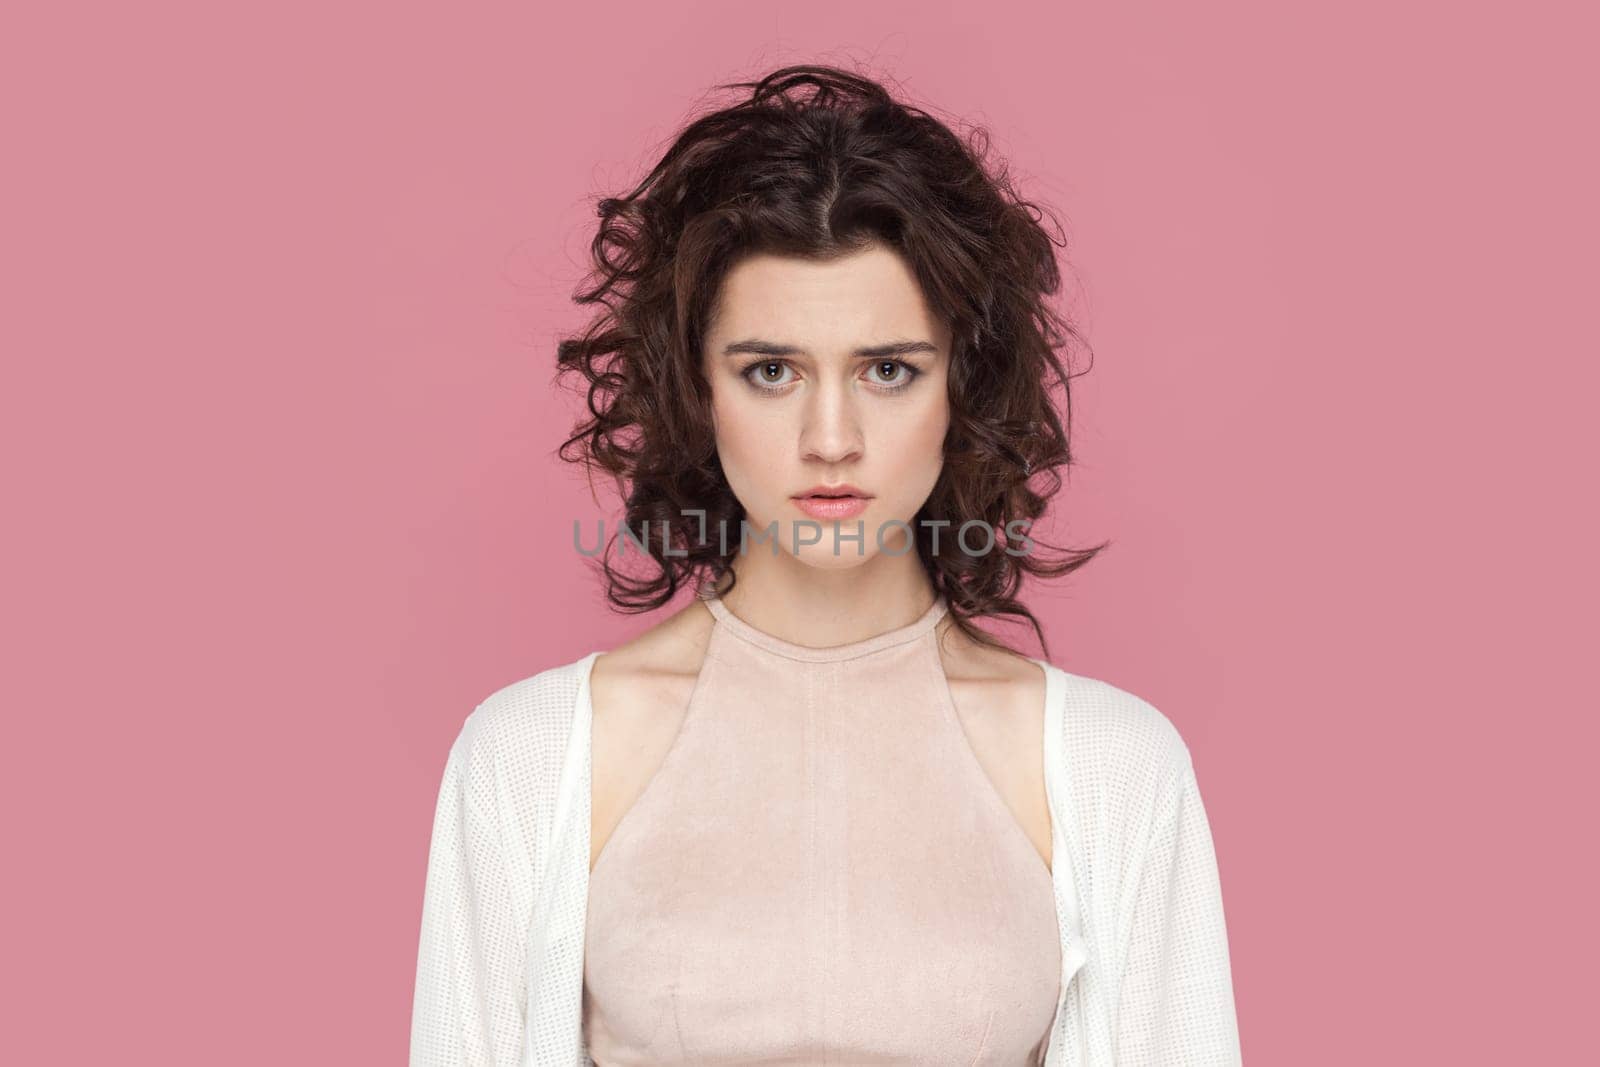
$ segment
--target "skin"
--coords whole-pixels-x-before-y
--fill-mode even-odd
[[[821,648],[855,641],[914,622],[931,604],[934,592],[914,552],[899,552],[903,535],[889,526],[880,552],[876,531],[892,518],[910,523],[938,480],[948,419],[949,329],[930,308],[908,266],[894,251],[877,245],[826,263],[764,254],[739,261],[726,275],[701,358],[712,391],[717,450],[724,473],[755,530],[778,523],[778,552],[765,543],[750,546],[733,564],[739,583],[723,602],[738,617],[787,641]],[[714,624],[705,605],[693,601],[631,640],[596,658],[593,674],[591,869],[611,834],[663,760],[676,737]],[[944,618],[936,631],[952,698],[973,753],[1048,868],[1051,860],[1050,823],[1042,771],[1044,676],[1037,666],[1014,653],[978,646]],[[865,514],[842,524],[847,535],[864,523],[862,544],[835,541],[833,523],[822,523],[822,540],[795,550],[794,526],[809,519],[789,498],[816,485],[849,482],[873,497]],[[930,350],[864,357],[857,350],[901,342],[924,342]],[[783,346],[783,353],[726,351],[748,342]],[[816,535],[802,527],[800,541]]]
[[[718,312],[708,331],[703,367],[712,389],[718,460],[753,529],[776,523],[778,552],[769,544],[750,547],[734,563],[741,587],[727,597],[728,606],[762,630],[807,645],[835,644],[874,634],[905,620],[908,610],[932,600],[928,581],[904,533],[889,520],[910,523],[937,483],[949,417],[947,390],[949,331],[925,305],[910,269],[892,251],[878,248],[827,263],[757,255],[737,265],[725,280]],[[837,523],[809,519],[790,498],[797,493],[845,481],[873,496],[864,515]],[[931,349],[894,356],[858,357],[857,348],[909,341]],[[729,351],[745,345],[796,349],[783,355]],[[823,540],[805,546],[796,529]],[[859,531],[860,544],[835,537]],[[760,595],[739,596],[746,584]],[[880,529],[889,552],[878,549]]]

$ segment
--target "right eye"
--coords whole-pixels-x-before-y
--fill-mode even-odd
[[[783,373],[790,370],[789,365],[783,360],[762,360],[747,366],[742,373],[746,380],[757,389],[775,391],[789,384],[789,379],[782,377]]]

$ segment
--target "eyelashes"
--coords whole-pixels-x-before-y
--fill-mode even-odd
[[[893,359],[877,359],[868,365],[868,372],[876,372],[883,368],[892,367],[897,368],[897,380],[890,384],[873,383],[873,388],[881,394],[893,395],[902,392],[911,386],[923,372],[907,362]],[[780,394],[792,383],[793,379],[777,382],[761,381],[752,373],[762,368],[773,367],[793,368],[787,361],[780,359],[760,359],[745,365],[739,373],[759,394]]]

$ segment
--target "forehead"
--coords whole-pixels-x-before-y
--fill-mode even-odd
[[[943,346],[947,337],[938,315],[930,308],[910,267],[896,252],[878,244],[840,258],[819,260],[765,253],[752,254],[738,261],[723,279],[712,335],[718,338],[751,336],[782,343],[792,343],[818,352],[892,340],[925,339]]]

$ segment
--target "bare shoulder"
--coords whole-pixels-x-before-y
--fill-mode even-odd
[[[672,695],[686,680],[692,685],[704,656],[712,621],[708,610],[699,602],[692,602],[664,618],[631,639],[596,657],[591,674],[591,701],[597,723],[602,717],[612,720],[649,715],[652,701],[640,698]]]
[[[1038,664],[1018,652],[980,644],[957,630],[947,618],[940,623],[939,648],[952,698],[973,753],[1048,866],[1051,852],[1051,824],[1044,775],[1045,674]]]
[[[1046,680],[1042,669],[1026,656],[1008,649],[985,646],[971,639],[947,622],[941,623],[939,648],[952,694],[962,714],[974,720],[970,725],[989,734],[1007,736],[1032,746],[1034,751],[1042,750]]]
[[[712,625],[711,614],[703,604],[694,600],[623,644],[595,658],[590,678],[591,730],[591,867],[613,830],[666,755],[678,731],[703,660]]]

